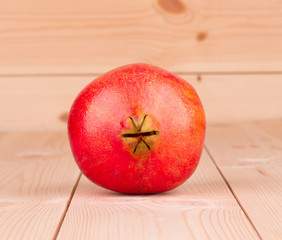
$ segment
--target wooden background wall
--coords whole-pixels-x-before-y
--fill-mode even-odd
[[[39,129],[65,129],[66,114],[74,98],[84,85],[100,74],[110,69],[127,63],[142,62],[158,65],[183,77],[197,89],[207,112],[208,123],[215,124],[276,118],[282,118],[282,0],[276,0],[207,0],[144,0],[140,1],[118,0],[107,0],[103,1],[91,0],[10,0],[1,2],[0,19],[0,130]]]

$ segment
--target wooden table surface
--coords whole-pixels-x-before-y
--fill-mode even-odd
[[[66,131],[30,132],[1,133],[0,138],[1,159],[0,174],[0,233],[1,239],[189,239],[281,239],[281,213],[282,167],[281,163],[282,155],[282,121],[256,122],[255,123],[209,126],[205,146],[199,166],[194,174],[186,183],[174,190],[162,194],[130,196],[116,193],[97,186],[81,175],[74,161],[70,151]]]
[[[0,228],[0,240],[58,239],[97,240],[164,240],[249,239],[282,240],[282,114],[282,0],[211,0],[207,1],[191,0],[145,0],[141,1],[119,0],[10,0],[1,2],[0,17]],[[162,67],[180,76],[193,85],[201,97],[206,113],[208,125],[205,145],[199,166],[194,174],[186,183],[174,190],[162,194],[130,196],[116,193],[97,186],[81,175],[71,153],[66,133],[66,120],[71,103],[82,88],[100,74],[115,67],[134,62],[144,62]]]

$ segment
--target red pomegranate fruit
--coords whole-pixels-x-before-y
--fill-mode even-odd
[[[130,64],[112,70],[100,76],[83,89],[72,105],[68,121],[68,131],[71,148],[77,164],[84,175],[93,182],[105,188],[122,193],[133,194],[144,194],[164,192],[175,188],[185,182],[192,174],[198,165],[203,147],[206,126],[204,110],[200,100],[194,88],[184,80],[160,68],[146,64]]]

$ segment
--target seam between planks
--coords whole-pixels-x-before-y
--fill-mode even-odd
[[[52,239],[52,240],[56,240],[60,231],[62,225],[68,210],[72,200],[75,192],[77,188],[77,187],[82,175],[82,172],[79,173],[81,174],[79,174],[74,186],[72,190],[69,198],[67,202],[66,206],[62,215],[59,222],[57,227],[53,238]]]
[[[209,148],[205,145],[204,144],[204,149],[205,149],[210,158],[213,162],[220,175],[226,184],[228,188],[234,197],[236,201],[242,210],[244,214],[248,220],[255,231],[259,238],[259,239],[263,240],[260,234],[252,221],[244,207],[242,205],[239,199],[236,195],[231,186],[228,182],[227,180],[216,163],[212,155],[208,149]]]
[[[7,74],[1,74],[0,72],[0,78],[8,78],[29,77],[88,77],[97,76],[101,75],[107,71],[103,72],[96,72],[66,73],[27,73]],[[222,71],[214,71],[216,72],[210,71],[200,71],[196,72],[190,71],[192,72],[180,71],[172,71],[170,72],[176,75],[282,75],[282,71],[229,71],[231,72],[227,71],[226,72]]]

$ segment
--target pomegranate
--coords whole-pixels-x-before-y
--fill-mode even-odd
[[[68,129],[70,145],[77,164],[84,175],[93,182],[105,188],[122,193],[133,194],[144,194],[164,192],[175,188],[185,182],[193,173],[198,165],[203,147],[206,126],[204,110],[200,100],[194,88],[184,80],[158,67],[145,64],[130,64],[112,70],[100,76],[83,89],[75,100],[71,108],[68,121]]]

